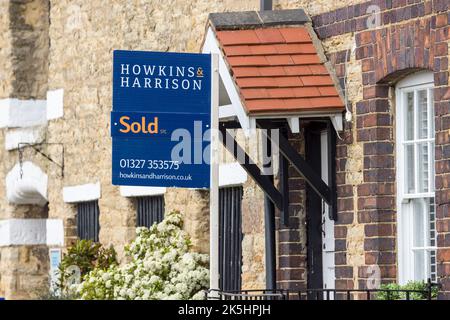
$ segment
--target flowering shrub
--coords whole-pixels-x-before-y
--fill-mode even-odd
[[[129,246],[125,248],[127,256],[131,258],[130,262],[121,266],[112,265],[107,269],[96,268],[84,277],[83,282],[75,288],[81,299],[113,299],[126,300],[169,299],[173,300],[180,299],[203,299],[202,289],[206,289],[209,283],[208,255],[189,252],[191,244],[188,236],[182,229],[182,218],[180,212],[171,212],[161,223],[153,225],[150,229],[141,227],[137,229],[137,237]]]
[[[60,263],[58,273],[58,278],[54,286],[54,290],[62,294],[71,294],[69,289],[73,283],[77,283],[87,274],[95,268],[100,269],[106,269],[112,265],[117,265],[116,252],[112,246],[108,248],[104,248],[100,243],[96,243],[90,240],[78,240],[73,246],[69,248]]]
[[[395,283],[383,284],[379,289],[386,290],[392,290],[390,291],[381,291],[376,294],[376,300],[406,300],[407,296],[406,292],[400,290],[413,290],[413,292],[410,292],[409,297],[410,300],[426,300],[428,297],[429,284],[423,281],[410,281],[404,285],[400,285]],[[431,291],[431,298],[436,299],[438,295],[439,290],[439,286],[432,286]]]

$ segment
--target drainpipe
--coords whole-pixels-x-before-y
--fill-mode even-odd
[[[272,10],[272,0],[260,0],[260,11],[271,10]]]
[[[275,235],[275,208],[273,203],[269,197],[266,194],[264,198],[265,228],[265,255],[266,289],[272,290],[276,290],[276,258]],[[273,160],[270,136],[271,134],[270,129],[266,129],[267,135],[262,134],[262,149],[264,161],[263,166],[263,171],[273,183],[273,170],[272,165]],[[270,158],[270,162],[266,160]]]

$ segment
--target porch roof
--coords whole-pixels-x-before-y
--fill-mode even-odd
[[[281,10],[283,11],[257,12],[220,13],[210,14],[210,25],[214,31],[221,51],[233,80],[243,106],[248,116],[295,115],[318,113],[322,114],[341,112],[345,109],[343,101],[338,90],[339,86],[328,66],[321,44],[310,25],[310,21],[303,10]]]

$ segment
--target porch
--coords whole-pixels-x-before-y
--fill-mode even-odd
[[[223,66],[220,70],[221,84],[219,98],[219,125],[224,146],[264,193],[264,216],[264,261],[265,285],[263,290],[239,290],[243,288],[259,288],[253,282],[250,286],[240,279],[243,253],[240,246],[242,240],[240,200],[223,201],[219,216],[214,219],[219,223],[211,229],[211,260],[215,263],[211,269],[211,289],[207,296],[212,299],[251,300],[372,300],[377,299],[432,300],[436,286],[430,282],[425,289],[366,289],[372,274],[378,283],[407,282],[397,274],[395,230],[394,225],[396,212],[393,197],[382,197],[392,193],[394,180],[391,171],[381,176],[363,168],[382,170],[392,162],[393,157],[377,158],[379,154],[392,153],[389,144],[386,150],[376,149],[370,142],[355,149],[353,157],[361,157],[359,170],[346,161],[347,149],[338,148],[347,143],[342,114],[350,115],[347,108],[348,101],[342,97],[341,87],[336,80],[315,34],[308,29],[308,19],[300,11],[271,13],[279,25],[274,28],[275,22],[266,23],[264,16],[254,17],[256,22],[245,24],[232,13],[212,14],[203,52],[217,53]],[[269,159],[262,167],[257,165],[228,130],[239,129],[248,134],[257,129],[264,132],[260,137],[261,155]],[[294,49],[292,43],[311,46],[307,51],[312,60],[306,63],[305,50]],[[415,278],[436,280],[436,269]],[[300,88],[321,93],[308,92],[309,100],[299,100]],[[334,99],[318,100],[325,88]],[[347,177],[346,170],[360,172],[358,177]],[[318,69],[323,81],[318,82],[313,70]],[[287,46],[288,51],[278,52],[275,46]],[[302,78],[302,84],[296,82],[292,75]],[[292,211],[302,211],[301,215],[293,216]],[[305,64],[313,74],[305,74]],[[276,160],[278,173],[271,166]],[[346,232],[353,232],[350,242]],[[301,201],[294,197],[301,193]],[[228,221],[237,222],[230,227]],[[273,131],[278,133],[276,137],[271,135]],[[377,162],[385,159],[387,164]]]

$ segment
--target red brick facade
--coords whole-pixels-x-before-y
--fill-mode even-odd
[[[305,239],[306,228],[305,227],[305,182],[297,171],[291,165],[289,168],[289,217],[288,226],[283,225],[278,210],[276,217],[276,228],[278,236],[277,257],[277,286],[282,289],[305,290],[307,278],[307,255]],[[303,134],[291,134],[289,138],[290,144],[298,150],[302,154],[304,154],[304,143]]]
[[[338,221],[335,228],[336,246],[336,288],[354,288],[352,269],[347,265],[345,243],[347,235],[347,225],[352,223],[356,211],[359,224],[363,222],[365,233],[364,248],[366,265],[379,264],[381,271],[381,276],[384,281],[396,281],[396,247],[395,122],[395,107],[389,92],[393,84],[406,75],[422,70],[430,70],[434,72],[435,88],[435,113],[436,145],[435,152],[437,225],[438,239],[438,275],[445,297],[450,297],[450,100],[448,52],[450,13],[450,2],[446,0],[423,1],[405,0],[381,1],[375,0],[362,4],[348,7],[313,17],[314,27],[320,38],[324,39],[351,32],[355,32],[356,50],[356,59],[362,62],[363,101],[351,101],[357,116],[353,121],[356,126],[356,140],[363,143],[364,159],[363,183],[357,187],[357,208],[354,208],[352,187],[346,184],[344,171],[347,154],[347,146],[352,143],[353,138],[350,127],[347,123],[343,141],[339,143],[337,150],[337,173],[339,205]],[[328,54],[342,83],[345,72],[345,60],[348,55],[345,51]],[[374,29],[367,29],[367,8],[374,3],[381,8],[380,18],[381,26]],[[366,274],[364,266],[358,271],[359,287],[364,287]]]

